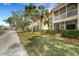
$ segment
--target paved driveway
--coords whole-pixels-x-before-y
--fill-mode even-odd
[[[8,56],[27,56],[28,55],[24,48],[21,44],[18,36],[16,32],[14,31],[8,31],[8,32],[1,36],[0,37],[0,55],[1,55],[5,56],[3,55]]]

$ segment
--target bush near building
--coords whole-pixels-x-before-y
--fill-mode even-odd
[[[57,32],[53,30],[47,30],[47,34],[48,33],[52,35],[55,35]]]
[[[62,30],[60,31],[59,31],[62,37],[66,37],[75,39],[79,39],[79,30]]]
[[[79,30],[47,30],[46,33],[48,33],[52,35],[54,35],[58,33],[61,34],[62,37],[65,37],[75,39],[79,39]]]

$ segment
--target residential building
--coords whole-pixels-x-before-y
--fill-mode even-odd
[[[79,29],[79,3],[63,3],[59,4],[54,8],[51,10],[51,12],[52,18],[51,16],[52,20],[52,29],[55,30],[65,30],[69,29],[67,30],[72,29]]]

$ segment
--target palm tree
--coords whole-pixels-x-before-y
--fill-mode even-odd
[[[47,21],[46,19],[45,24],[48,24],[49,27],[49,14],[50,14],[48,10],[47,11],[46,9],[45,14]]]
[[[31,29],[32,33],[34,30],[34,26],[33,26],[36,21],[41,21],[41,20],[44,16],[44,14],[46,18],[50,17],[48,16],[49,14],[47,10],[46,10],[44,6],[39,6],[37,10],[36,6],[32,5],[34,4],[28,4],[30,5],[26,5],[24,10],[22,11],[18,11],[14,12],[13,10],[12,15],[13,16],[9,17],[6,21],[5,19],[6,23],[9,23],[11,25],[9,26],[16,27],[16,29],[20,29],[19,28],[25,31],[26,31],[27,27],[31,24],[32,25]],[[47,23],[47,21],[43,22],[46,23]]]
[[[48,10],[46,10],[44,6],[42,6],[42,5],[38,7],[40,12],[40,22],[41,24],[44,23],[45,26],[47,24],[48,26],[49,21],[48,20],[49,18],[49,14]],[[43,25],[39,25],[41,26]],[[42,20],[43,19],[45,20]],[[42,22],[42,21],[43,21],[44,22]]]
[[[30,20],[32,25],[33,25],[36,19],[36,15],[37,9],[36,11],[36,6],[35,6],[31,4],[28,6],[26,4],[25,9],[25,14],[28,18],[29,22]],[[31,27],[32,33],[34,30],[34,26]]]

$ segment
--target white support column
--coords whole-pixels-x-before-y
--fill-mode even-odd
[[[66,22],[64,20],[64,30],[66,30]],[[67,2],[66,4],[66,19],[67,17]]]
[[[58,10],[58,20],[60,20],[60,10]]]
[[[67,3],[66,5],[66,19],[67,17]]]
[[[54,30],[54,12],[52,12],[52,30]]]
[[[64,22],[64,30],[66,30],[66,22]]]
[[[61,23],[59,23],[59,30],[61,30]]]
[[[78,15],[76,16],[78,16],[77,21],[77,28],[79,31],[79,2],[77,5],[77,11]]]
[[[58,20],[60,20],[60,10],[58,10]],[[59,22],[59,30],[61,30],[61,24]]]

